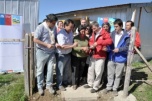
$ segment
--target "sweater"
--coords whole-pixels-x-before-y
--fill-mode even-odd
[[[78,44],[78,46],[72,49],[72,55],[76,56],[77,57],[86,57],[89,55],[83,51],[82,52],[82,47],[88,47],[89,40],[88,37],[85,36],[83,40],[82,38],[81,40],[80,35],[78,35],[74,37],[74,42],[77,42]]]

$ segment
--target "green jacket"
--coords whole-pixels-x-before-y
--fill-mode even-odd
[[[85,36],[84,40],[83,38],[82,40],[79,35],[78,35],[74,37],[74,42],[77,42],[78,44],[78,46],[74,48],[73,47],[72,53],[74,56],[79,57],[86,57],[89,55],[83,51],[82,52],[82,47],[88,47],[89,43],[89,38]]]

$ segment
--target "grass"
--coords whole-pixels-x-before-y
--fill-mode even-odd
[[[137,101],[152,101],[152,82],[148,83],[142,82],[132,82],[130,88],[130,92],[133,93],[134,97],[135,95],[137,99]],[[152,80],[152,73],[145,64],[140,62],[135,62],[137,63],[133,63],[134,70],[132,71],[132,75],[133,77],[132,78],[136,80],[143,80],[141,79],[148,80]],[[151,64],[152,66],[152,60],[148,62]]]
[[[1,91],[0,96],[0,101],[27,101],[27,98],[24,94],[24,76],[21,74],[6,74],[4,75],[0,75],[0,93]]]

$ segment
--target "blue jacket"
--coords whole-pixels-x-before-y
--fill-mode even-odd
[[[113,31],[111,34],[111,37],[113,41],[113,44],[109,46],[108,45],[109,59],[111,61],[121,63],[125,63],[127,60],[128,49],[129,49],[130,38],[126,31],[123,31],[123,34],[118,43],[117,47],[116,48],[120,49],[119,50],[119,52],[118,53],[114,53],[112,50],[116,47],[114,47],[115,45],[114,46],[115,40],[115,33],[117,32]]]

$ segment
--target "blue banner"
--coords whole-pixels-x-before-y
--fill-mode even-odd
[[[0,25],[5,25],[5,15],[4,14],[0,14]]]
[[[102,24],[106,22],[108,22],[110,24],[111,28],[110,32],[111,30],[111,32],[114,31],[114,24],[113,24],[115,20],[115,18],[104,18],[98,17],[97,22],[98,22],[100,27],[102,27]]]

